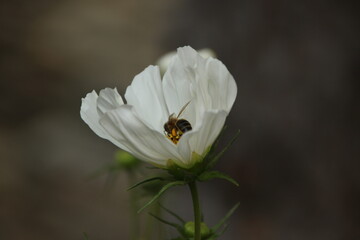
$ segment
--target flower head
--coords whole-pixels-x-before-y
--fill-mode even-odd
[[[218,60],[210,57],[205,59],[190,47],[178,48],[177,54],[172,59],[162,79],[158,66],[150,66],[135,77],[132,83],[125,91],[126,105],[116,89],[107,88],[100,91],[99,95],[94,91],[88,94],[83,98],[80,113],[82,118],[97,135],[110,141],[120,148],[132,154],[139,159],[160,167],[165,168],[173,163],[183,168],[190,168],[204,156],[219,134],[236,98],[237,88],[235,81],[225,66]],[[182,125],[178,122],[170,128],[165,127],[172,117],[183,120]]]

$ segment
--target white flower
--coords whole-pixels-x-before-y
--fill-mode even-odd
[[[172,59],[162,81],[158,66],[150,66],[135,77],[132,83],[125,92],[126,105],[116,89],[107,88],[100,91],[99,95],[94,91],[83,98],[80,113],[82,118],[97,135],[110,141],[120,148],[132,154],[136,157],[157,166],[164,168],[174,163],[183,168],[190,168],[205,155],[219,134],[230,111],[237,95],[237,87],[233,78],[225,66],[218,60],[210,57],[205,59],[190,47],[178,48],[177,53]],[[178,114],[181,108],[190,102],[179,118],[185,119],[192,125],[192,130],[186,132],[182,135],[179,131],[179,142],[170,140],[164,130],[164,126],[172,113]]]

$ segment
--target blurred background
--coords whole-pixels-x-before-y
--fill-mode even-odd
[[[165,53],[187,44],[197,49],[208,47],[213,49],[232,73],[238,84],[238,97],[227,121],[228,129],[223,138],[223,144],[232,137],[237,129],[241,130],[240,137],[216,167],[235,178],[241,185],[237,188],[221,180],[200,184],[201,199],[208,224],[214,224],[239,200],[240,206],[230,221],[229,231],[220,239],[234,240],[309,239],[360,239],[359,119],[359,25],[357,1],[312,1],[250,0],[230,1],[198,0],[154,0],[150,1],[92,0],[69,0],[47,1],[1,0],[0,8],[0,239],[55,240],[83,239],[82,232],[86,232],[91,239],[129,239],[129,182],[126,174],[121,172],[111,188],[106,188],[106,177],[89,179],[90,175],[114,160],[115,146],[95,135],[81,119],[79,113],[81,98],[94,89],[98,91],[106,87],[117,87],[122,95],[135,76]],[[176,206],[189,221],[193,216],[188,188],[166,194],[165,205]]]

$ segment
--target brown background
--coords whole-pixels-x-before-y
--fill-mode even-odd
[[[80,100],[88,91],[117,86],[121,95],[134,76],[150,64],[154,64],[159,56],[180,46],[189,45],[195,48],[211,47],[227,66],[238,83],[238,96],[228,120],[228,129],[223,139],[225,143],[238,128],[242,131],[239,138],[217,167],[240,181],[239,189],[219,180],[200,185],[202,203],[207,221],[212,224],[239,200],[241,205],[231,220],[229,230],[222,239],[236,240],[307,239],[314,240],[359,239],[359,205],[360,201],[359,152],[359,25],[357,1],[314,1],[246,0],[242,1],[186,0],[129,1],[63,0],[59,1],[37,0],[30,1],[16,0],[2,0],[0,5],[0,239],[53,240],[83,239],[82,232],[87,232],[91,239],[129,239],[128,182],[126,174],[120,173],[112,188],[107,188],[105,177],[89,180],[89,175],[112,161],[115,148],[112,144],[97,137],[79,117]],[[187,188],[167,193],[165,203],[181,211],[186,218],[191,219],[191,207]]]

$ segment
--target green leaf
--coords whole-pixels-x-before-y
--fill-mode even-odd
[[[229,176],[225,174],[218,171],[206,171],[208,172],[203,172],[198,178],[199,181],[205,181],[216,178],[223,179],[228,181],[232,183],[237,186],[239,186],[239,185],[236,180],[235,180]]]
[[[223,229],[215,235],[217,235],[217,237],[221,236],[225,231],[226,233],[227,228],[228,230],[229,225],[225,223],[223,226]]]
[[[206,169],[209,169],[213,167],[218,161],[221,157],[228,149],[234,142],[238,137],[240,133],[240,131],[239,129],[235,135],[225,147],[222,151],[221,151],[214,157],[210,160],[206,167]]]
[[[229,212],[225,215],[223,219],[221,219],[219,223],[218,223],[211,229],[214,233],[218,231],[225,223],[229,218],[235,211],[238,207],[239,207],[240,203],[238,203],[234,205],[235,206],[231,208]]]
[[[162,209],[163,209],[168,213],[177,219],[183,224],[185,224],[185,220],[184,220],[178,215],[169,209],[165,207],[161,204],[159,204]]]
[[[187,183],[183,181],[173,181],[175,182],[171,182],[162,187],[158,193],[148,202],[140,209],[138,210],[138,214],[139,213],[144,209],[150,205],[158,199],[164,192],[170,188],[179,185],[183,185]]]
[[[214,147],[218,147],[217,146],[220,141],[221,136],[222,137],[224,133],[227,128],[227,126],[225,125],[220,132],[213,145]]]
[[[181,225],[174,223],[170,222],[159,217],[151,213],[149,213],[150,215],[159,221],[165,224],[173,227],[177,229],[179,233],[183,236],[185,236],[184,232],[183,231],[183,227]]]
[[[225,233],[228,228],[228,224],[225,224],[223,228],[220,232],[216,233],[214,233],[208,238],[205,240],[214,240],[218,239],[222,234],[223,236],[224,231]]]
[[[146,183],[157,180],[165,180],[164,178],[160,177],[151,177],[153,178],[149,178],[144,180],[140,182],[135,184],[127,189],[128,191],[141,185],[145,183]]]

